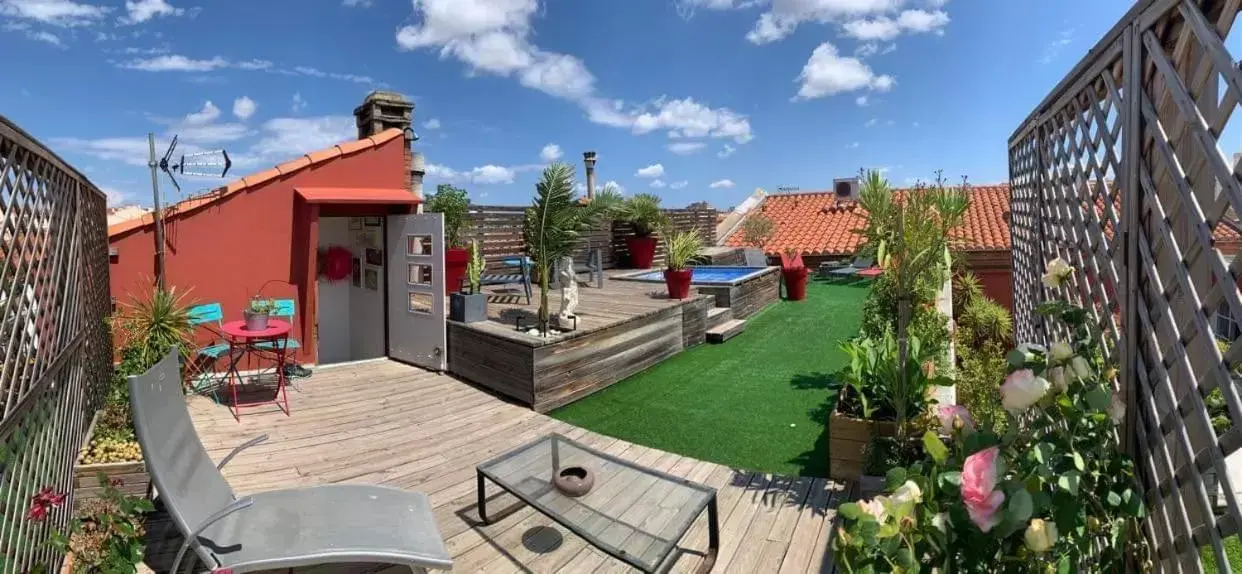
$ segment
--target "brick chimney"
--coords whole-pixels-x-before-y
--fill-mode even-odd
[[[406,189],[422,198],[422,185],[425,169],[422,154],[413,150],[412,145],[418,138],[413,129],[414,104],[402,94],[389,91],[374,91],[367,95],[362,104],[354,110],[359,139],[366,138],[392,128],[400,129],[404,132],[406,148],[405,167],[410,176]]]
[[[587,197],[588,201],[594,198],[595,192],[596,176],[595,167],[597,159],[595,151],[588,151],[583,153],[586,172]]]

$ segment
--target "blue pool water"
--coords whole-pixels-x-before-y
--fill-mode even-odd
[[[761,267],[707,266],[698,266],[693,268],[692,284],[733,284],[765,270],[767,268]],[[664,282],[663,270],[658,270],[638,274],[622,276],[616,278],[621,279],[650,282]]]

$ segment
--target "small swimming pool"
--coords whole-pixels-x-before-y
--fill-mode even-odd
[[[734,285],[761,274],[770,268],[763,267],[714,266],[695,266],[691,282],[695,285]],[[626,280],[664,283],[663,269],[653,271],[645,271],[614,277],[619,280]]]

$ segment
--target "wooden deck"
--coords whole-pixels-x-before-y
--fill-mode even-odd
[[[829,543],[836,508],[848,490],[828,479],[778,476],[735,469],[641,446],[581,429],[508,402],[454,378],[387,361],[321,369],[289,395],[292,416],[286,417],[273,406],[248,409],[237,423],[226,409],[201,396],[190,399],[190,409],[199,433],[211,456],[217,460],[243,441],[267,432],[271,439],[238,455],[225,469],[224,473],[238,494],[288,487],[344,482],[379,484],[428,493],[435,507],[435,517],[459,572],[623,572],[631,570],[524,505],[493,525],[479,526],[476,509],[475,465],[549,432],[559,432],[614,455],[718,488],[722,546],[714,572],[756,572],[795,573],[832,571]],[[149,527],[148,565],[157,572],[166,571],[180,541],[168,522],[157,517]],[[666,567],[666,571],[691,572],[701,561],[707,538],[706,520],[698,519]],[[487,505],[491,515],[517,503],[508,494],[493,496]]]

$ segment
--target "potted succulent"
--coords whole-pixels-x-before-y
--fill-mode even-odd
[[[485,263],[477,240],[472,241],[468,250],[469,257],[466,272],[467,281],[470,288],[469,293],[450,293],[450,320],[466,323],[472,323],[487,320],[487,295],[481,291],[481,277]]]
[[[702,254],[702,239],[696,230],[674,232],[666,235],[667,239],[667,266],[664,275],[670,299],[684,299],[689,296],[693,270],[689,265]]]
[[[617,219],[628,223],[633,227],[634,235],[626,238],[627,245],[630,255],[631,268],[646,269],[652,266],[657,246],[657,238],[652,235],[656,230],[666,227],[669,221],[667,215],[660,208],[660,197],[642,192],[630,198],[622,204]]]
[[[802,260],[802,254],[790,248],[781,256],[782,275],[785,285],[787,301],[804,301],[806,294],[806,287],[808,271]]]
[[[439,184],[434,194],[429,197],[426,206],[427,212],[442,213],[444,222],[444,236],[446,244],[444,259],[444,273],[446,293],[455,293],[459,291],[461,283],[471,256],[466,246],[464,235],[469,226],[469,200],[466,190],[447,184]]]
[[[243,314],[245,321],[245,328],[249,331],[262,331],[267,329],[270,314],[275,306],[275,302],[271,299],[262,298],[257,295],[252,297],[247,307],[243,310]]]

